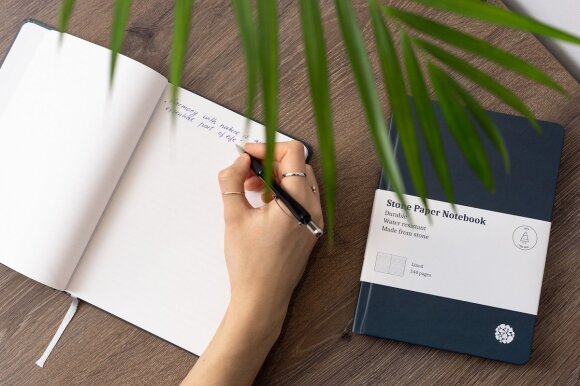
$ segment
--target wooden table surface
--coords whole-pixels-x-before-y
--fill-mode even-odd
[[[322,1],[330,66],[338,167],[338,207],[335,245],[331,247],[322,242],[315,250],[303,279],[296,292],[283,332],[257,378],[256,384],[282,385],[467,384],[558,384],[577,384],[580,370],[579,324],[580,190],[580,86],[533,36],[439,13],[429,12],[449,24],[488,40],[538,65],[562,84],[572,97],[566,98],[483,61],[472,60],[519,94],[539,118],[558,122],[567,129],[532,357],[528,365],[518,366],[386,340],[356,335],[351,330],[373,196],[380,170],[371,142],[340,37],[332,2]],[[67,295],[37,283],[0,265],[0,385],[166,385],[177,384],[196,361],[195,356],[85,303],[81,306],[43,370],[34,364],[52,337],[71,301]],[[230,0],[206,0],[197,2],[183,86],[237,111],[243,111],[245,94],[245,71]],[[315,128],[310,105],[300,28],[297,1],[280,1],[281,81],[280,128],[311,143],[317,151]],[[173,10],[171,1],[163,0],[134,1],[123,53],[167,75]],[[59,0],[0,0],[0,54],[5,53],[22,20],[31,17],[56,26]],[[71,34],[101,45],[108,45],[113,1],[78,0],[70,25]],[[511,111],[484,92],[472,87],[473,91],[487,108],[507,112]],[[363,1],[355,1],[366,39],[372,34]],[[408,8],[426,12],[406,1],[392,1]],[[315,156],[313,166],[319,171],[319,163]],[[255,116],[261,120],[261,109]]]

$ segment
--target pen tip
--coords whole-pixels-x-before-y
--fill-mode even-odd
[[[235,145],[237,150],[239,154],[244,154],[245,152],[243,148],[239,145],[235,144],[237,145]]]

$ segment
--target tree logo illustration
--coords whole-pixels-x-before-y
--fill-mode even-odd
[[[518,226],[514,231],[512,237],[513,242],[516,247],[521,250],[528,250],[534,248],[537,242],[537,234],[535,230],[529,226]]]
[[[509,325],[505,324],[501,324],[496,327],[495,332],[495,337],[497,341],[503,344],[508,344],[512,342],[514,340],[515,336],[515,332],[513,328]]]

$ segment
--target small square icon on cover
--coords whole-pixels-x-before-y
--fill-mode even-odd
[[[404,276],[404,272],[407,258],[405,257],[395,255],[391,255],[390,264],[388,272],[390,274],[398,276]]]
[[[391,255],[386,253],[378,252],[376,258],[374,270],[377,272],[386,273],[384,274],[388,273],[391,260]]]

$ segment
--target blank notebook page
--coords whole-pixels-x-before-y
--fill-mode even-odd
[[[48,30],[31,23],[25,23],[1,70],[0,117],[0,262],[42,283],[61,290],[65,288],[136,144],[167,82],[161,75],[141,64],[125,57],[119,57],[114,87],[109,89],[110,50],[72,36]]]

